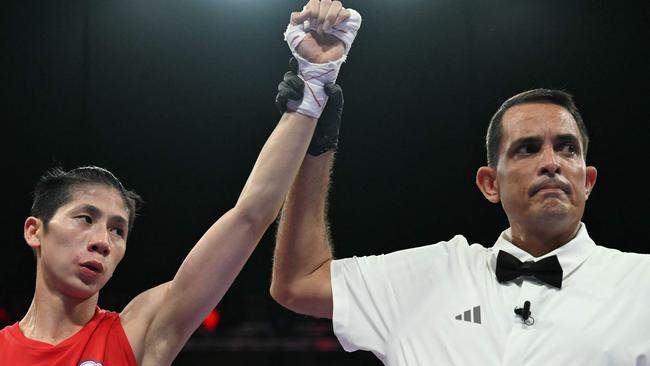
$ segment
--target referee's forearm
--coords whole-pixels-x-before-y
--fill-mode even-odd
[[[307,292],[311,289],[317,290],[319,283],[311,287],[308,283],[312,274],[332,259],[332,252],[329,240],[329,232],[326,218],[327,198],[330,172],[333,161],[334,152],[328,152],[317,157],[307,156],[304,161],[286,200],[281,216],[278,229],[274,259],[271,293],[275,300],[284,305],[295,297],[312,296]]]

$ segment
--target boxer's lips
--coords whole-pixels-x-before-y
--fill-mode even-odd
[[[104,269],[103,270],[103,266],[100,262],[96,261],[89,261],[81,263],[80,262],[80,266],[88,269],[94,272],[99,273],[103,273]]]

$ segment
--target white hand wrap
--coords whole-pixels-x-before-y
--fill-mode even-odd
[[[294,57],[298,60],[299,70],[298,74],[305,82],[305,87],[303,99],[298,101],[292,100],[287,101],[287,108],[311,117],[319,118],[327,102],[328,98],[324,90],[324,84],[331,82],[335,82],[342,64],[345,60],[361,24],[361,15],[356,11],[352,9],[348,9],[351,15],[337,26],[331,28],[326,32],[340,39],[345,44],[345,53],[340,59],[323,64],[317,64],[309,62],[297,53],[296,48],[304,38],[309,30],[309,21],[295,25],[289,24],[284,36]]]

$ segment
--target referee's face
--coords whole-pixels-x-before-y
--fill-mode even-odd
[[[558,105],[547,103],[528,103],[514,106],[505,113],[502,120],[503,128],[499,162],[496,168],[496,186],[499,198],[509,219],[512,228],[517,231],[544,230],[572,230],[580,221],[584,211],[585,203],[595,183],[596,175],[596,168],[586,166],[579,132],[576,121],[566,109]]]

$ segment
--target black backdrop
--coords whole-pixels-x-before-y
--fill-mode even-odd
[[[22,223],[28,214],[32,185],[43,171],[57,164],[67,168],[90,164],[106,166],[147,200],[129,243],[127,255],[99,300],[102,307],[119,310],[138,293],[170,278],[201,233],[234,203],[261,146],[279,117],[273,103],[276,86],[287,66],[289,52],[282,36],[290,12],[303,4],[288,0],[76,1],[61,2],[14,1],[3,4],[2,101],[3,183],[1,232],[4,255],[0,256],[0,306],[8,311],[5,323],[20,319],[33,294],[34,260],[22,237]],[[534,87],[562,88],[574,94],[593,141],[587,162],[599,168],[598,184],[589,201],[584,221],[596,243],[624,250],[650,253],[644,230],[649,223],[647,177],[649,122],[650,7],[647,2],[515,0],[433,0],[369,1],[352,0],[344,4],[360,11],[364,17],[363,27],[339,77],[346,99],[340,148],[335,169],[330,214],[337,257],[377,254],[448,239],[458,232],[489,247],[507,224],[500,207],[487,203],[474,185],[475,169],[485,163],[483,140],[488,120],[504,98]],[[380,364],[368,354],[346,354],[333,343],[328,323],[293,315],[273,303],[268,296],[274,227],[270,229],[220,306],[223,322],[214,334],[199,331],[174,364],[210,363],[275,365],[330,364]]]

